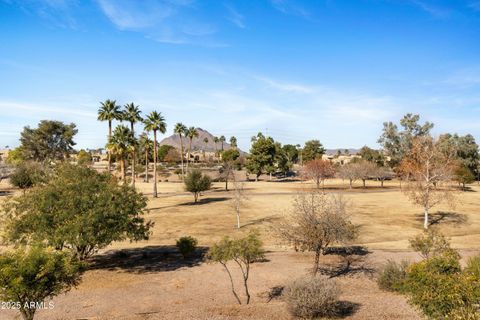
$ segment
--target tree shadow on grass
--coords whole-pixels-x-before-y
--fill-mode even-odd
[[[320,273],[329,277],[332,278],[343,276],[351,276],[359,274],[364,274],[368,276],[373,276],[376,270],[374,267],[367,265],[364,258],[371,253],[366,247],[360,246],[345,246],[343,247],[336,247],[328,248],[326,255],[336,255],[342,258],[341,264],[333,266],[325,266],[320,268]]]
[[[281,217],[277,216],[271,216],[267,217],[256,219],[242,225],[241,224],[241,228],[244,228],[249,226],[256,225],[264,223],[272,223],[281,219]]]
[[[468,220],[468,215],[454,212],[442,211],[437,211],[439,212],[429,214],[429,225],[431,226],[441,224],[447,224],[458,225],[465,224]],[[424,221],[424,214],[420,214],[416,215],[415,219],[420,222]]]
[[[218,202],[221,202],[230,200],[232,198],[224,197],[211,197],[209,198],[205,198],[199,199],[196,203],[194,202],[190,202],[179,204],[179,206],[185,206],[200,205]]]
[[[8,190],[0,190],[0,196],[8,196],[13,194],[13,192]]]
[[[186,267],[194,267],[203,263],[205,255],[208,249],[207,247],[199,247],[188,257],[184,259],[175,246],[148,246],[148,247],[128,249],[114,250],[109,251],[103,254],[97,255],[93,257],[89,260],[90,264],[89,269],[94,270],[101,270],[122,271],[134,273],[151,273],[168,271],[172,271]]]

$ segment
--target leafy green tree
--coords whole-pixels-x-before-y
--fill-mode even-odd
[[[92,158],[91,154],[83,149],[81,149],[78,154],[77,157],[77,164],[80,165],[91,165],[92,163]]]
[[[134,127],[135,123],[143,121],[139,107],[132,103],[124,105],[124,108],[122,117],[124,121],[130,122],[130,129],[134,138],[135,138],[135,131]],[[132,149],[132,167],[131,165],[132,171],[131,170],[132,178],[132,185],[135,186],[135,179],[136,173],[135,175],[136,155],[136,144],[133,144]]]
[[[18,308],[24,320],[33,320],[37,308],[42,308],[42,304],[48,305],[45,300],[68,291],[79,283],[82,271],[82,264],[79,263],[68,254],[64,252],[43,248],[38,246],[27,248],[21,247],[13,251],[7,251],[0,254],[0,296],[3,301],[10,301],[16,304],[13,308]]]
[[[322,156],[325,152],[325,150],[319,140],[310,140],[306,142],[302,152],[304,162],[310,161],[319,158],[323,157]]]
[[[222,161],[223,163],[221,169],[220,168],[221,176],[225,182],[225,190],[228,191],[228,181],[230,177],[233,177],[233,172],[235,165],[235,161],[239,158],[240,154],[238,150],[236,149],[229,149],[222,152]]]
[[[103,102],[100,102],[101,106],[98,110],[98,121],[108,121],[108,141],[110,141],[112,134],[112,120],[122,120],[122,113],[120,110],[120,106],[116,105],[116,101],[108,99]],[[109,151],[108,156],[108,169],[110,173],[112,169],[111,162],[111,154]]]
[[[26,161],[25,157],[24,157],[22,149],[19,147],[9,151],[6,159],[6,163],[10,165],[17,166],[21,164]]]
[[[196,203],[198,202],[198,198],[201,192],[209,190],[211,187],[211,179],[207,175],[203,175],[200,170],[195,169],[190,172],[187,175],[184,182],[186,191],[193,193],[194,197],[194,202]]]
[[[157,132],[166,133],[166,124],[165,119],[160,113],[156,111],[152,111],[144,120],[145,131],[149,132],[153,130],[154,138],[153,142],[154,146],[153,148],[154,154],[154,176],[153,193],[153,197],[158,197],[157,190],[157,163],[158,159],[157,152]]]
[[[186,169],[188,173],[188,171],[190,161],[192,144],[193,138],[198,137],[198,132],[196,128],[194,127],[190,127],[186,130],[185,134],[187,138],[188,136],[189,142],[189,146],[187,154],[187,162]]]
[[[30,162],[25,162],[16,167],[14,171],[10,176],[10,183],[15,187],[21,189],[24,194],[26,190],[34,186],[42,183],[47,180],[47,175],[45,167],[39,163],[28,161]]]
[[[64,164],[58,168],[53,176],[46,184],[34,189],[22,196],[13,198],[3,206],[5,211],[6,239],[11,243],[22,243],[41,242],[58,249],[69,249],[81,260],[88,258],[98,250],[107,246],[112,242],[129,239],[134,241],[148,239],[151,222],[146,222],[142,216],[145,211],[147,203],[146,197],[136,191],[133,187],[126,185],[119,185],[113,177],[107,173],[101,174],[90,168],[68,164]]]
[[[447,151],[452,150],[455,154],[461,166],[468,168],[474,177],[478,176],[478,167],[480,163],[479,148],[473,136],[469,134],[463,136],[447,134],[442,134],[439,138],[438,144]]]
[[[285,150],[284,150],[279,142],[275,142],[275,155],[274,159],[275,165],[274,170],[277,169],[285,175],[286,175],[291,168],[292,168],[293,164],[289,159],[287,154]]]
[[[176,246],[182,255],[185,260],[190,254],[194,252],[196,247],[199,241],[195,238],[190,236],[185,236],[176,240]]]
[[[131,154],[134,149],[136,142],[132,132],[128,127],[123,125],[118,125],[115,129],[112,135],[108,144],[107,143],[107,148],[110,152],[112,154],[116,156],[116,159],[120,159],[121,167],[121,172],[122,180],[126,183],[126,175],[125,170],[126,164],[126,159],[129,154]]]
[[[176,149],[173,146],[169,145],[163,145],[158,148],[158,157],[159,161],[165,161],[165,159],[170,150]]]
[[[75,143],[73,139],[77,132],[76,125],[72,123],[67,125],[59,121],[41,120],[37,128],[33,129],[27,126],[22,131],[20,140],[21,144],[20,148],[25,159],[43,162],[44,161],[53,161],[66,159],[73,150]]]
[[[236,292],[231,271],[226,263],[233,260],[238,265],[242,275],[246,298],[246,304],[249,304],[250,300],[250,295],[248,285],[251,264],[259,260],[264,259],[265,255],[262,242],[257,231],[251,231],[246,237],[235,240],[225,236],[220,242],[214,244],[209,251],[207,255],[209,261],[220,263],[228,273],[231,285],[232,292],[239,304],[243,304]]]
[[[463,164],[459,164],[454,170],[453,175],[454,173],[454,180],[461,184],[463,190],[466,190],[466,184],[469,184],[474,182],[475,181],[475,177],[471,170],[465,165]]]
[[[378,140],[378,142],[382,147],[385,153],[390,159],[388,163],[393,168],[398,166],[406,154],[411,149],[413,138],[429,135],[431,129],[433,128],[434,124],[426,121],[423,125],[419,125],[420,115],[408,113],[400,120],[400,125],[404,130],[399,131],[398,126],[392,122],[384,122],[382,134]]]
[[[286,156],[289,163],[297,163],[299,158],[299,153],[298,149],[295,145],[287,144],[285,145],[283,145],[282,148]]]
[[[182,179],[184,179],[184,151],[183,138],[181,137],[186,137],[187,128],[184,124],[180,123],[177,123],[174,128],[174,133],[178,134],[180,140],[181,150],[181,156],[180,154],[181,163]]]
[[[385,160],[383,155],[380,151],[372,149],[367,146],[363,146],[359,151],[357,155],[361,156],[361,158],[369,162],[372,162],[380,166],[383,165],[383,164]]]
[[[256,182],[259,176],[263,173],[270,171],[274,165],[275,161],[275,155],[276,149],[274,140],[270,137],[265,137],[262,133],[258,133],[257,136],[252,137],[252,145],[250,150],[250,154],[247,159],[246,167],[248,172],[256,175]]]

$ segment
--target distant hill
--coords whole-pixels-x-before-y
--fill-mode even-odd
[[[205,150],[211,152],[215,151],[214,135],[205,130],[201,128],[196,128],[198,133],[198,137],[193,138],[192,143],[192,150]],[[170,145],[180,150],[181,145],[180,143],[180,139],[178,135],[175,134],[163,139],[160,143],[160,145]],[[188,148],[189,143],[189,139],[182,137],[183,142],[185,148]],[[230,144],[224,141],[223,146],[224,150],[227,150],[231,148]],[[217,150],[221,150],[221,144],[219,141],[217,144]],[[208,138],[208,142],[206,145],[203,138]],[[229,139],[229,137],[226,138]]]

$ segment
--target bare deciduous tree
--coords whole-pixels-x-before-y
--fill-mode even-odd
[[[303,251],[311,251],[315,252],[315,256],[313,270],[313,275],[317,275],[319,268],[320,256],[326,254],[326,249],[332,245],[338,243],[343,243],[355,239],[356,235],[356,229],[350,220],[346,210],[346,201],[340,196],[329,195],[316,191],[300,193],[294,198],[292,213],[277,225],[276,230],[279,236]]]
[[[234,180],[233,184],[234,186],[232,201],[232,206],[234,209],[236,214],[237,220],[237,229],[240,229],[240,215],[242,207],[244,203],[248,198],[245,193],[244,190],[244,184],[240,182]]]
[[[338,173],[338,176],[342,179],[348,180],[350,189],[353,187],[353,182],[359,178],[358,168],[357,164],[351,162],[346,164],[341,167]]]
[[[443,201],[453,206],[453,192],[449,185],[452,177],[456,159],[454,153],[447,149],[440,147],[437,140],[435,140],[430,136],[422,136],[414,139],[411,148],[402,161],[400,165],[400,170],[403,177],[408,177],[407,183],[403,189],[405,193],[414,204],[422,206],[424,210],[424,229],[428,229],[429,223],[429,210]]]
[[[323,189],[325,179],[334,177],[335,173],[335,168],[331,162],[327,160],[318,159],[314,159],[306,163],[302,171],[302,175],[307,179],[311,179],[315,181],[317,188],[320,188],[320,183],[322,183],[322,187]]]

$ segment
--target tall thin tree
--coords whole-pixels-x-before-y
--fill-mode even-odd
[[[153,130],[154,138],[154,177],[153,194],[154,198],[158,196],[157,191],[157,132],[166,133],[166,123],[164,118],[161,113],[156,111],[152,111],[144,120],[145,130],[149,132]]]
[[[218,148],[217,145],[219,141],[219,138],[215,136],[214,138],[215,150],[215,157],[217,157],[217,161],[219,162]]]
[[[203,141],[205,145],[203,153],[204,157],[204,161],[206,164],[206,153],[209,141],[209,140],[206,136],[203,140]]]
[[[174,133],[178,134],[179,136],[181,148],[181,156],[180,154],[181,164],[182,180],[184,180],[185,173],[184,170],[184,154],[183,135],[184,137],[187,130],[187,128],[184,124],[180,123],[177,123],[174,128]]]
[[[230,143],[232,148],[235,149],[237,148],[237,138],[234,136],[233,135],[230,139]]]
[[[109,128],[108,135],[108,141],[110,141],[112,134],[112,121],[121,119],[121,114],[120,107],[116,105],[116,101],[108,99],[103,102],[100,102],[101,106],[98,110],[98,121],[108,121]],[[111,172],[111,153],[112,152],[108,151],[108,171]]]
[[[123,116],[123,120],[126,121],[130,122],[130,129],[132,133],[133,137],[135,137],[135,132],[134,127],[135,123],[140,122],[144,119],[141,116],[141,112],[138,105],[136,106],[133,102],[129,104],[126,104],[124,107]],[[135,186],[135,177],[136,155],[136,147],[134,143],[132,150],[132,164],[131,168],[132,168],[131,172],[132,178],[132,185]]]
[[[223,153],[224,149],[224,143],[226,140],[225,136],[221,135],[223,136],[220,136],[219,140],[221,143],[221,150]]]
[[[153,142],[148,136],[146,133],[142,133],[139,140],[139,144],[141,149],[144,154],[145,158],[145,175],[144,182],[149,182],[149,175],[148,171],[149,163],[149,155],[150,153],[153,149]]]
[[[187,156],[187,173],[188,171],[191,154],[191,151],[193,138],[198,137],[198,132],[195,127],[189,127],[185,134],[187,138],[188,136],[189,142],[189,146]]]

